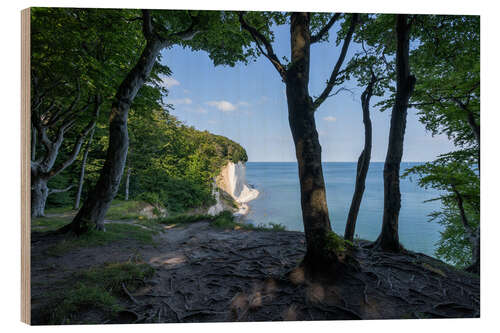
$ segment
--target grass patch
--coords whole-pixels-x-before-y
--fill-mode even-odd
[[[224,211],[215,216],[204,214],[181,214],[164,218],[145,220],[140,220],[138,223],[155,230],[163,230],[163,227],[158,228],[159,225],[180,225],[198,222],[201,221],[208,221],[212,227],[223,229],[248,230],[265,231],[282,231],[287,230],[285,226],[278,223],[274,223],[254,225],[249,223],[245,223],[237,222],[233,215],[233,213],[229,211]]]
[[[218,215],[213,218],[211,225],[217,228],[227,229],[244,230],[267,231],[283,231],[287,229],[284,225],[277,223],[262,224],[256,225],[249,223],[241,223],[236,220],[231,212],[227,211],[223,211]]]
[[[45,210],[45,214],[58,214],[75,212],[78,211],[73,209],[73,206],[64,206],[60,207],[56,207],[46,208]]]
[[[137,219],[141,216],[139,212],[143,208],[148,204],[141,201],[132,201],[114,200],[110,206],[105,218],[112,220],[130,220]]]
[[[75,274],[68,280],[62,282],[63,287],[61,291],[47,296],[49,299],[49,306],[45,307],[46,311],[43,316],[45,321],[49,324],[73,324],[78,322],[84,312],[90,310],[97,310],[109,316],[113,316],[124,308],[119,304],[118,298],[124,296],[124,292],[121,284],[125,285],[128,290],[133,291],[145,284],[145,279],[153,276],[155,270],[150,266],[143,263],[138,263],[126,262],[124,263],[113,263],[88,269]],[[73,283],[75,280],[79,282],[75,286]]]
[[[195,215],[187,214],[178,214],[180,215],[176,215],[169,217],[156,219],[157,223],[165,224],[169,225],[174,224],[183,224],[192,223],[205,220],[208,221],[213,221],[215,217],[210,215],[204,214],[193,214]]]
[[[158,231],[143,228],[139,226],[128,224],[113,223],[106,225],[106,232],[98,231],[92,231],[79,237],[73,236],[69,236],[56,244],[48,248],[45,252],[47,255],[58,256],[62,256],[68,252],[78,248],[99,246],[106,245],[112,242],[123,240],[134,240],[144,244],[153,244],[153,237]]]
[[[65,225],[71,222],[72,218],[73,217],[41,217],[37,218],[33,218],[31,221],[31,226],[36,228],[40,228],[40,230],[45,231],[49,231],[56,230]]]

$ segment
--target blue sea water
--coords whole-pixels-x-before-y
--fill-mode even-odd
[[[247,221],[256,224],[279,223],[286,226],[287,230],[303,231],[302,217],[300,206],[300,194],[297,163],[291,162],[247,162],[246,175],[247,182],[260,191],[259,197],[249,203],[250,211],[246,218]],[[428,214],[441,208],[439,201],[423,202],[438,196],[439,192],[420,188],[415,180],[401,179],[400,185],[402,200],[399,221],[399,232],[400,240],[404,247],[410,250],[430,255],[434,254],[436,243],[439,239],[442,227],[434,222],[429,222]],[[346,221],[355,186],[356,162],[327,162],[322,165],[327,189],[327,199],[331,221],[334,231],[343,235]],[[383,162],[371,162],[366,181],[366,186],[358,217],[355,234],[362,239],[375,240],[380,232],[383,212]],[[401,172],[420,163],[403,163],[401,165]]]

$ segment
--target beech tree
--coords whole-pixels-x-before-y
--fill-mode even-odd
[[[366,178],[371,160],[372,140],[372,125],[370,117],[370,102],[377,79],[372,70],[370,80],[361,96],[364,130],[364,147],[358,159],[356,173],[355,188],[346,223],[344,237],[346,240],[353,241],[357,217],[358,215],[365,187]]]
[[[142,22],[142,34],[146,43],[136,64],[132,67],[118,87],[112,102],[109,126],[109,144],[105,161],[96,185],[87,197],[81,209],[69,225],[61,229],[62,233],[70,230],[79,235],[94,229],[104,230],[104,217],[110,205],[118,190],[126,162],[129,142],[127,125],[128,113],[140,88],[144,85],[157,61],[160,51],[176,44],[190,47],[195,50],[200,49],[207,50],[216,64],[226,64],[233,65],[237,61],[246,59],[250,54],[244,52],[244,47],[248,42],[232,29],[236,23],[234,14],[215,11],[207,11],[199,12],[158,10],[154,11],[142,10],[141,15],[132,19]],[[205,35],[197,39],[192,39],[201,32]]]
[[[109,20],[123,20],[122,12],[115,10],[56,8],[34,8],[32,14],[31,100],[32,140],[31,149],[32,189],[31,193],[32,209],[32,216],[43,216],[47,196],[51,193],[61,192],[62,190],[52,190],[47,187],[47,182],[69,167],[77,158],[85,138],[98,121],[99,108],[107,102],[106,98],[122,71],[121,67],[131,60],[124,55],[127,46],[122,45]],[[134,33],[132,29],[123,29],[120,38],[124,36],[132,37]],[[116,63],[118,68],[108,69],[108,63]],[[74,140],[73,145],[67,145],[68,140]],[[75,184],[71,184],[65,190],[69,190]]]
[[[78,134],[69,157],[62,161],[56,163],[57,158],[61,149],[66,133],[75,127],[77,117],[86,111],[92,103],[89,101],[77,107],[80,97],[80,92],[77,91],[73,103],[68,107],[60,106],[53,100],[49,102],[48,107],[43,107],[47,104],[42,101],[44,96],[39,96],[44,93],[37,87],[37,79],[33,78],[33,91],[37,93],[34,98],[35,103],[32,107],[33,144],[31,166],[31,216],[34,217],[44,216],[44,212],[47,198],[51,193],[55,193],[67,191],[74,186],[72,185],[64,189],[54,189],[48,188],[48,181],[59,174],[75,161],[79,153],[84,140],[87,135],[95,126],[98,112],[101,101],[96,97],[94,97],[94,115],[84,128],[77,130]],[[36,150],[38,140],[44,149]],[[52,139],[48,132],[54,132]]]
[[[346,240],[353,241],[357,219],[365,188],[366,179],[370,164],[372,147],[372,125],[370,117],[370,104],[372,96],[382,96],[388,88],[391,76],[392,64],[384,58],[383,49],[373,46],[366,48],[365,43],[366,33],[371,33],[370,25],[367,23],[373,19],[364,15],[363,22],[357,30],[354,39],[357,42],[362,46],[362,50],[356,53],[347,65],[346,80],[354,77],[358,80],[358,85],[364,87],[364,89],[360,97],[363,123],[364,129],[364,146],[357,163],[355,186],[347,219],[344,236]]]
[[[419,47],[412,51],[412,65],[417,76],[417,83],[411,99],[412,106],[416,108],[419,119],[432,134],[445,134],[452,140],[457,149],[440,156],[435,160],[407,170],[406,176],[417,175],[421,186],[439,189],[444,194],[435,199],[441,201],[442,209],[431,214],[431,220],[444,226],[436,252],[437,256],[475,273],[480,272],[480,180],[479,176],[480,172],[480,42],[479,38],[480,18],[476,16],[429,15],[431,16],[417,16],[415,33],[420,42]]]
[[[341,74],[343,64],[358,18],[358,14],[345,15],[346,25],[348,30],[343,40],[340,54],[324,89],[319,96],[313,99],[309,92],[310,49],[312,44],[327,40],[329,29],[342,17],[339,13],[327,15],[301,12],[286,14],[272,13],[267,15],[277,23],[284,24],[288,19],[290,26],[291,46],[289,63],[283,64],[273,50],[271,37],[264,32],[259,31],[259,17],[253,13],[240,13],[240,19],[241,25],[253,38],[260,54],[264,55],[272,64],[285,84],[290,128],[295,146],[299,170],[302,213],[307,249],[303,264],[311,273],[324,272],[330,269],[338,268],[340,261],[335,253],[327,250],[329,240],[332,236],[332,232],[327,203],[321,160],[321,150],[314,116],[315,112],[330,95]],[[311,18],[315,29],[315,33],[311,33]]]
[[[410,72],[409,52],[410,40],[410,31],[412,23],[408,16],[404,14],[397,14],[396,19],[396,90],[393,109],[392,109],[388,148],[384,168],[384,207],[381,233],[375,243],[375,246],[383,250],[396,252],[400,251],[401,247],[399,240],[398,223],[399,225],[399,213],[401,205],[400,180],[400,164],[402,159],[404,138],[409,100],[411,94],[414,88],[416,79]]]

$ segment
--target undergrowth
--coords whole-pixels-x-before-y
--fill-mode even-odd
[[[44,307],[43,320],[49,324],[72,324],[80,322],[86,311],[91,310],[97,310],[103,313],[107,316],[113,316],[123,309],[119,302],[119,298],[126,296],[123,286],[129,291],[133,292],[145,284],[145,279],[152,277],[154,273],[154,269],[150,266],[144,263],[122,262],[124,263],[109,263],[101,266],[93,267],[76,273],[65,281],[60,282],[63,287],[58,292],[47,295],[49,306]],[[72,281],[78,281],[75,286]]]

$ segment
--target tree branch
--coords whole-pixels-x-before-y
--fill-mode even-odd
[[[244,20],[243,16],[244,12],[239,12],[239,19],[241,27],[245,30],[248,31],[254,40],[260,52],[271,62],[278,72],[284,81],[286,80],[286,70],[277,57],[269,40],[255,28],[251,26]],[[265,53],[261,46],[261,42],[266,49]]]
[[[344,39],[343,45],[340,54],[325,88],[318,98],[313,102],[313,110],[315,110],[329,97],[330,93],[333,88],[338,77],[339,72],[344,60],[346,56],[347,51],[353,35],[355,27],[357,23],[359,15],[354,13],[351,18],[351,23],[348,31]]]
[[[76,185],[71,185],[66,188],[62,189],[48,189],[48,193],[49,195],[55,193],[59,193],[66,192],[75,186]]]
[[[85,138],[91,130],[95,127],[101,104],[101,100],[100,96],[96,96],[94,106],[94,116],[92,119],[83,130],[78,137],[74,145],[71,153],[69,157],[62,163],[56,167],[52,169],[49,173],[49,177],[56,176],[58,174],[74,162],[78,155],[81,149],[81,147]]]
[[[461,194],[460,193],[457,189],[455,185],[451,185],[452,189],[455,194],[455,198],[456,198],[461,217],[462,223],[468,235],[468,237],[473,237],[474,234],[471,226],[466,215],[463,203],[463,199]]]
[[[200,30],[196,29],[198,23],[198,19],[197,18],[190,15],[191,17],[191,24],[186,30],[171,34],[169,37],[172,38],[178,38],[184,41],[186,41],[190,40],[196,36],[199,32],[202,32]]]
[[[320,41],[324,36],[330,29],[333,26],[340,16],[340,13],[335,13],[326,25],[315,35],[311,36],[310,40],[310,44],[313,44]]]

